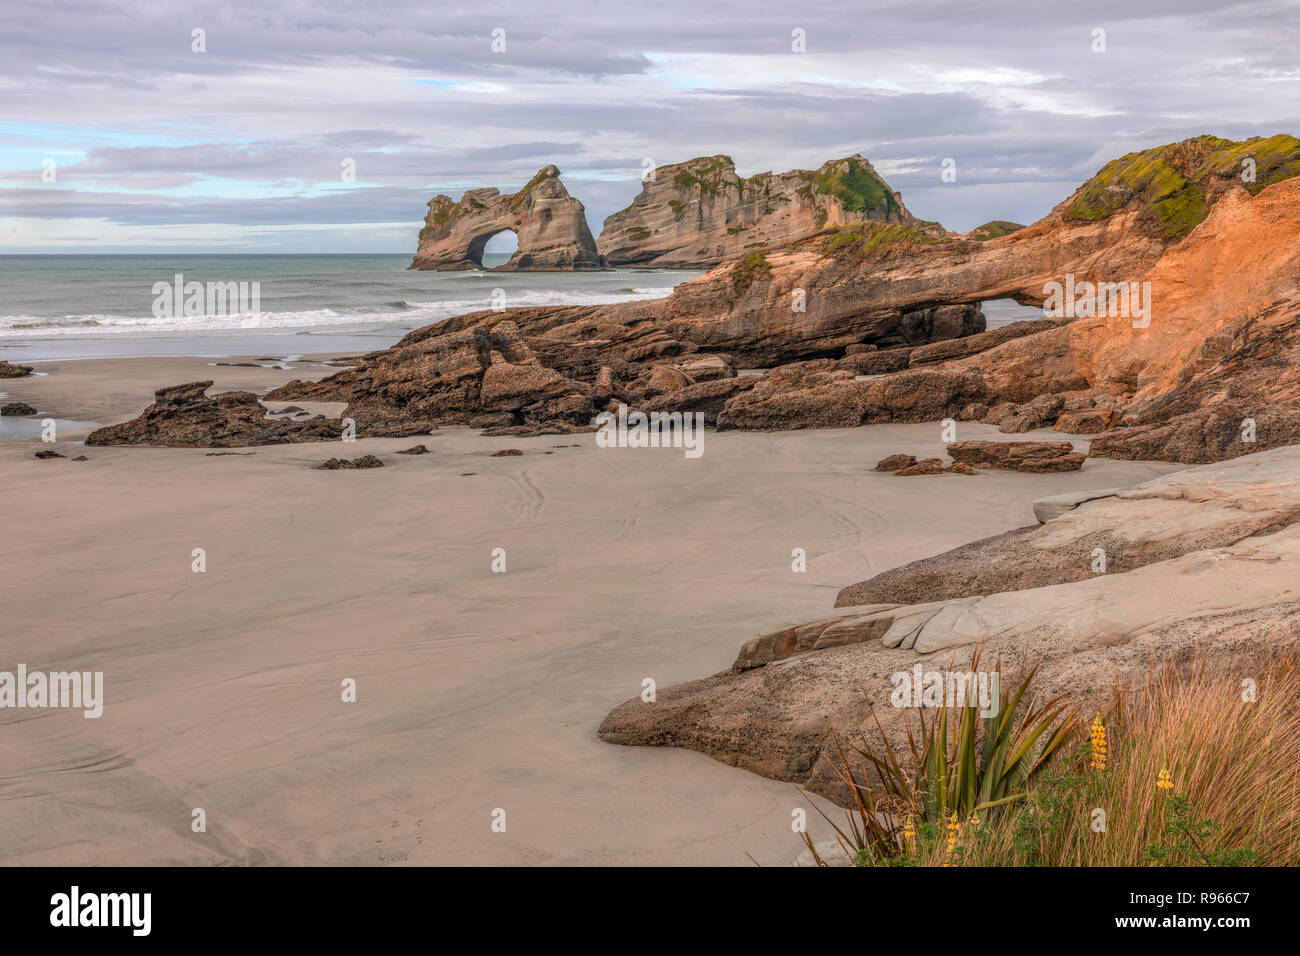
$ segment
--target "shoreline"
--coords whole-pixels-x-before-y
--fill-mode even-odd
[[[679,449],[597,449],[594,434],[491,438],[459,426],[408,439],[358,439],[346,455],[379,454],[380,471],[316,472],[311,466],[341,452],[333,442],[220,449],[118,446],[83,448],[90,461],[33,461],[39,440],[0,441],[0,480],[26,493],[0,552],[0,565],[13,593],[0,661],[42,669],[104,670],[104,717],[50,711],[28,718],[10,753],[9,811],[0,825],[1,864],[432,863],[679,864],[787,864],[804,848],[790,831],[791,808],[807,804],[792,787],[684,750],[611,746],[595,736],[600,721],[652,677],[660,689],[726,669],[751,635],[829,613],[839,589],[874,573],[1034,521],[1031,501],[1067,491],[1131,484],[1182,467],[1163,463],[1088,459],[1082,471],[1048,476],[1003,472],[900,479],[870,470],[885,454],[941,452],[937,423],[769,433],[708,430],[701,459],[685,459]],[[136,416],[159,387],[213,377],[214,390],[270,387],[312,371],[212,366],[196,358],[87,360],[47,366],[48,377],[7,380],[0,391],[60,415],[107,423]],[[961,423],[961,438],[1002,438],[992,426]],[[207,810],[208,834],[190,833],[190,810]],[[358,680],[357,704],[340,702],[342,678]],[[507,573],[490,571],[492,548],[507,549]],[[808,572],[791,572],[793,547],[808,550]],[[508,832],[491,833],[491,811],[506,808]],[[207,571],[191,571],[193,548],[205,548]],[[430,455],[392,455],[421,442]]]

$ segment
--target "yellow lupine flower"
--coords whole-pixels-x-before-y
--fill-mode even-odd
[[[1090,733],[1091,753],[1091,769],[1102,770],[1106,769],[1107,753],[1108,749],[1105,729],[1102,723],[1100,715],[1097,715],[1092,725]]]
[[[1174,785],[1168,770],[1167,765],[1162,765],[1157,782],[1157,787],[1162,790],[1172,789]]]
[[[954,811],[950,820],[947,825],[947,848],[950,853],[955,847],[962,825],[958,820],[956,811]]]

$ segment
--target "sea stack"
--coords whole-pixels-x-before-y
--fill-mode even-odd
[[[905,209],[900,195],[891,188],[864,157],[856,155],[829,161],[816,170],[797,170],[781,173],[763,172],[747,178],[738,177],[730,155],[701,157],[655,169],[632,204],[606,219],[597,246],[611,266],[711,268],[722,262],[743,257],[749,250],[804,238],[824,229],[867,221],[922,228],[942,235],[943,230],[934,223],[921,223]]]
[[[509,229],[518,236],[518,248],[508,261],[493,271],[598,271],[605,267],[586,221],[583,203],[570,195],[560,179],[560,171],[554,164],[545,166],[518,192],[503,195],[497,188],[468,189],[458,201],[441,194],[431,199],[411,269],[452,271],[484,268],[482,256],[489,239]]]

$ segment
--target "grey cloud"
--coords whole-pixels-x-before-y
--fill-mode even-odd
[[[867,5],[845,1],[614,4],[581,0],[548,7],[520,2],[448,7],[405,0],[362,8],[339,0],[291,4],[203,1],[180,8],[163,0],[55,2],[0,15],[0,76],[10,81],[4,112],[20,127],[6,140],[25,149],[85,150],[84,162],[61,161],[58,190],[40,187],[31,168],[0,171],[0,214],[65,218],[81,215],[134,225],[196,224],[356,226],[416,222],[431,195],[481,185],[516,187],[548,161],[559,165],[595,227],[637,193],[642,156],[661,164],[721,152],[732,155],[742,173],[815,166],[851,151],[902,169],[886,176],[917,214],[962,229],[992,218],[1036,219],[1109,158],[1128,150],[1206,132],[1239,137],[1298,131],[1300,76],[1295,57],[1300,25],[1288,0],[1098,0],[1085,6],[962,0],[917,0]],[[784,82],[721,67],[723,56],[790,56],[790,30],[806,29],[809,51],[798,60],[760,61],[798,68]],[[190,197],[213,178],[247,184],[246,198]],[[314,195],[337,180],[342,158],[355,158],[362,187]],[[959,181],[941,185],[936,164],[947,156],[958,162]],[[1095,26],[1107,30],[1107,53],[1093,54],[1088,41]],[[493,27],[506,29],[507,52],[494,55],[488,45]],[[190,52],[191,28],[207,29],[208,53]],[[864,85],[903,79],[900,90]],[[48,137],[27,127],[54,123]],[[166,136],[169,145],[136,145]]]

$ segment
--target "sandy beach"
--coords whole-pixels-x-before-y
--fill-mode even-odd
[[[725,669],[752,635],[829,612],[839,588],[902,563],[1033,522],[1031,502],[1058,492],[1131,484],[1178,468],[1170,464],[1089,459],[1080,472],[1051,475],[988,472],[903,479],[870,470],[886,454],[942,455],[938,424],[770,433],[708,431],[702,457],[689,461],[679,449],[597,449],[593,434],[499,439],[451,426],[424,438],[236,448],[214,457],[208,449],[76,446],[85,433],[62,433],[57,447],[20,439],[0,442],[0,479],[9,490],[0,563],[6,594],[0,669],[103,671],[105,703],[99,720],[68,710],[4,710],[0,862],[7,864],[749,864],[787,864],[802,848],[790,829],[791,809],[808,803],[793,788],[682,750],[609,746],[594,735],[601,718],[652,678],[661,687]],[[333,371],[307,362],[290,370],[214,366],[211,359],[148,358],[38,363],[42,376],[0,383],[0,391],[52,417],[109,424],[136,416],[160,386],[215,378],[213,393],[238,387],[256,391]],[[383,470],[319,472],[312,464],[369,453],[383,458]],[[998,438],[994,426],[961,423],[960,438]],[[807,573],[791,572],[791,549],[807,549]],[[506,549],[507,572],[492,572],[492,549]],[[193,809],[205,809],[207,833],[191,832]],[[343,679],[356,679],[357,702],[341,701]],[[33,452],[52,446],[69,458],[37,461]],[[430,449],[423,457],[392,454],[420,441]],[[193,548],[206,550],[206,572],[191,570]],[[491,831],[494,809],[506,810],[506,833]]]

